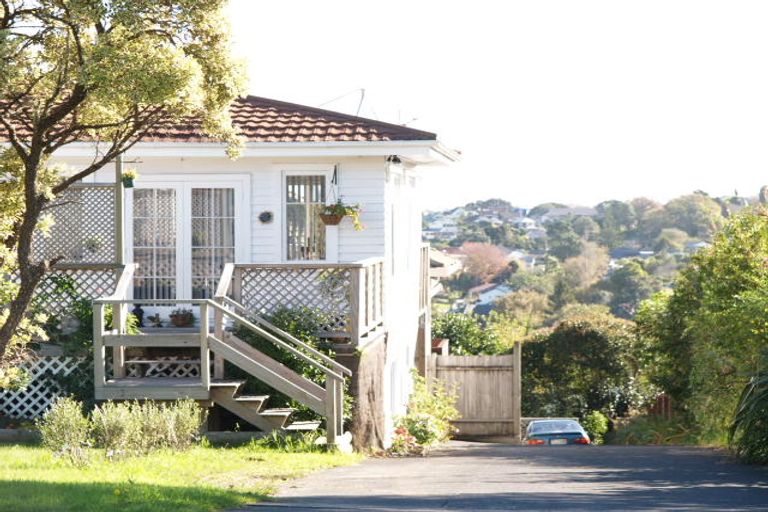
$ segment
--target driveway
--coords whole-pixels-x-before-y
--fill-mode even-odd
[[[287,510],[323,511],[328,510],[388,511],[479,510],[719,510],[768,510],[768,469],[737,464],[721,452],[700,448],[608,446],[535,447],[459,442],[452,442],[444,449],[425,458],[370,459],[357,466],[338,468],[287,483],[274,501],[248,507],[249,512],[283,512]]]

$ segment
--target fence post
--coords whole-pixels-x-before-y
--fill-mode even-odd
[[[200,374],[202,386],[208,391],[210,388],[210,353],[208,345],[209,327],[208,310],[208,306],[207,302],[202,302],[200,306]]]
[[[513,353],[512,390],[512,436],[518,444],[522,441],[521,424],[521,397],[522,393],[521,384],[521,374],[522,370],[521,361],[521,342],[515,342]]]

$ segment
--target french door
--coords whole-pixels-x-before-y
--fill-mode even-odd
[[[212,297],[224,265],[243,258],[247,245],[243,239],[247,188],[241,181],[166,181],[141,179],[142,183],[133,190],[131,200],[127,201],[127,238],[130,242],[129,260],[139,264],[134,280],[133,298],[150,302],[154,299],[203,299]]]

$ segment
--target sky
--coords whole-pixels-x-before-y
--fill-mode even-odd
[[[768,1],[649,0],[639,1],[452,1],[412,0],[364,1],[232,0],[229,9],[236,54],[247,60],[251,94],[354,114],[435,132],[445,145],[462,151],[461,163],[425,171],[426,208],[441,209],[495,196],[527,208],[546,201],[590,205],[606,200],[645,196],[662,202],[699,189],[715,195],[755,196],[768,178]]]

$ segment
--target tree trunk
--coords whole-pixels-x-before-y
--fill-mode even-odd
[[[32,194],[26,194],[26,208],[23,219],[18,229],[16,250],[18,257],[18,269],[20,284],[18,291],[8,307],[9,314],[6,320],[0,328],[0,361],[2,361],[11,340],[23,319],[32,300],[37,286],[48,269],[49,265],[46,261],[35,263],[31,261],[33,239],[39,216],[45,201],[43,197],[36,197]]]

